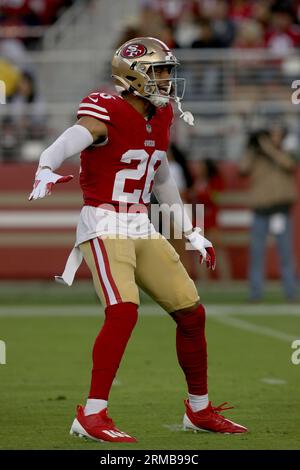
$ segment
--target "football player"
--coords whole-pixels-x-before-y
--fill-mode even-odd
[[[207,381],[207,354],[205,334],[205,310],[199,299],[196,288],[179,259],[178,254],[165,238],[156,232],[148,217],[147,210],[152,190],[159,202],[178,208],[174,212],[174,221],[209,268],[215,268],[215,254],[211,243],[200,234],[198,228],[194,229],[184,209],[178,190],[169,170],[166,154],[169,143],[169,132],[173,117],[171,99],[176,102],[183,118],[188,124],[193,124],[192,114],[182,112],[178,88],[183,79],[177,78],[178,60],[164,43],[154,38],[137,38],[122,45],[115,53],[112,63],[112,74],[118,94],[110,95],[97,91],[84,98],[79,105],[77,123],[68,129],[49,147],[41,155],[30,200],[50,195],[54,184],[68,182],[73,176],[62,176],[54,172],[68,157],[81,153],[80,181],[84,202],[77,229],[76,244],[67,262],[64,273],[57,279],[71,285],[77,268],[84,257],[92,275],[95,289],[105,309],[105,321],[93,347],[93,365],[90,391],[85,407],[79,406],[70,433],[100,441],[123,442],[136,442],[135,438],[117,428],[107,413],[109,393],[127,344],[138,317],[139,295],[138,286],[150,295],[176,322],[176,344],[178,360],[186,379],[188,392],[183,423],[184,429],[201,430],[223,433],[245,433],[246,428],[227,419],[219,413],[225,409],[222,405],[214,408],[208,398]]]

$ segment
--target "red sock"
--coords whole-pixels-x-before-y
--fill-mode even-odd
[[[185,375],[188,387],[188,393],[196,395],[206,395],[208,390],[207,387],[207,351],[205,333],[205,308],[200,304],[196,309],[178,314],[174,313],[173,317],[177,324],[176,341],[177,355],[179,363]]]
[[[93,350],[93,365],[91,385],[89,398],[108,400],[108,397],[112,383],[117,371],[127,344],[137,320],[137,305],[132,303],[127,302],[110,306],[105,309],[106,318],[102,328],[96,339]]]

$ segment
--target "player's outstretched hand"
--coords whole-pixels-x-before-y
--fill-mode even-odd
[[[204,260],[208,269],[214,270],[216,266],[216,258],[215,251],[211,242],[199,234],[200,229],[196,228],[190,235],[186,235],[186,237],[196,251],[197,249],[200,253],[200,261],[202,264]]]
[[[51,194],[52,188],[54,184],[59,183],[65,183],[73,179],[73,175],[63,176],[52,172],[50,168],[43,168],[36,174],[32,192],[29,197],[29,201],[44,197]]]

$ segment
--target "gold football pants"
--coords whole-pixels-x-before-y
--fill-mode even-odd
[[[195,284],[190,278],[181,262],[177,253],[170,243],[164,238],[160,236],[154,239],[138,239],[101,237],[84,242],[80,246],[84,258],[92,274],[96,292],[104,307],[123,302],[131,302],[139,305],[139,293],[138,286],[143,290],[165,310],[170,313],[175,311],[193,306],[199,299]]]

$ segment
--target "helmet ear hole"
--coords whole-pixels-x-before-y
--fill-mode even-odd
[[[136,77],[127,75],[126,78],[128,80],[132,82],[136,80]]]

